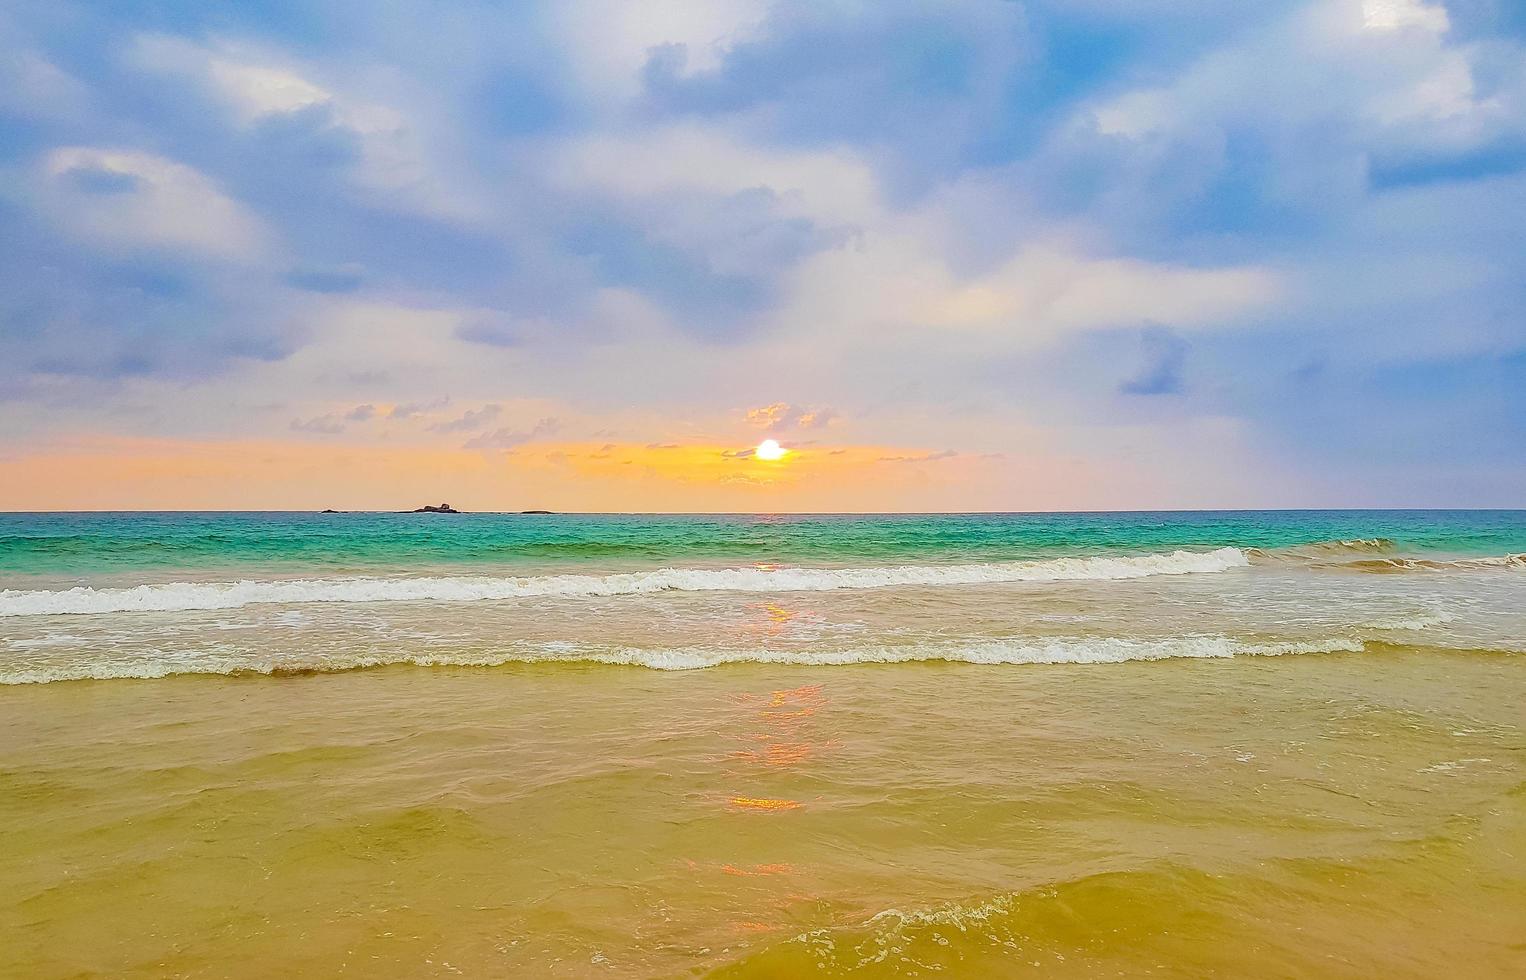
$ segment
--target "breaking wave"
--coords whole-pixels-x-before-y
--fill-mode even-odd
[[[1419,611],[1409,614],[1401,614],[1386,619],[1371,621],[1360,624],[1362,628],[1380,631],[1420,631],[1454,622],[1458,618],[1456,614],[1443,610]]]
[[[1526,553],[1446,560],[1406,557],[1391,557],[1357,560],[1344,563],[1344,567],[1365,571],[1392,572],[1425,570],[1434,571],[1516,568],[1526,569]]]
[[[1304,563],[1325,561],[1343,556],[1381,554],[1388,554],[1397,550],[1397,545],[1392,539],[1376,537],[1370,538],[1344,539],[1317,541],[1277,548],[1246,548],[1248,558],[1271,561],[1290,561]]]
[[[1308,567],[1380,572],[1470,570],[1498,568],[1526,568],[1526,553],[1445,559],[1422,558],[1393,554],[1399,549],[1393,539],[1374,538],[1321,541],[1280,548],[1247,548],[1244,552],[1248,560],[1257,564],[1293,564]]]
[[[479,667],[547,663],[641,667],[658,670],[691,670],[746,663],[810,666],[942,662],[987,665],[1115,664],[1138,661],[1365,652],[1367,643],[1354,637],[1332,637],[1304,642],[1286,641],[1256,642],[1216,634],[1145,639],[1107,637],[925,642],[900,646],[869,646],[831,650],[732,649],[695,647],[664,649],[618,648],[601,650],[556,643],[494,652],[363,654],[328,655],[308,660],[287,659],[261,660],[258,655],[211,651],[185,651],[83,664],[33,665],[0,669],[0,685],[36,684],[71,680],[154,679],[177,675],[210,675],[287,677],[345,672],[390,666]]]
[[[858,568],[788,568],[664,569],[603,575],[542,575],[522,577],[467,577],[359,578],[155,584],[121,588],[78,587],[66,590],[0,590],[0,617],[15,616],[227,609],[262,603],[468,602],[544,597],[602,597],[676,591],[784,592],[1034,582],[1131,579],[1149,576],[1220,572],[1249,564],[1245,553],[1234,547],[1205,552],[1177,551],[1167,554],[1077,557],[1025,562],[934,566],[893,566]]]

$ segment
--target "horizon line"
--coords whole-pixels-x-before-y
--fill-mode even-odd
[[[0,510],[0,516],[44,515],[135,514],[302,514],[320,516],[367,515],[474,516],[791,516],[1027,516],[1089,514],[1133,514],[1248,513],[1475,512],[1526,513],[1526,507],[1476,506],[1405,506],[1206,507],[1118,508],[1002,510],[881,510],[859,511],[805,510],[625,511],[524,509],[520,510],[458,510],[452,513],[422,512],[416,510],[276,508],[266,509],[242,508],[194,509],[156,508],[25,510]]]

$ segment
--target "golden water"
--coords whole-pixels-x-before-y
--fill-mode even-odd
[[[402,666],[307,676],[199,677],[0,686],[0,974],[9,977],[583,977],[1012,976],[1031,971],[1055,976],[1498,977],[1526,975],[1526,661],[1519,656],[1373,646],[1363,653],[1081,665],[986,666],[937,662],[826,667],[742,664],[679,672],[592,664],[513,664],[491,668]]]

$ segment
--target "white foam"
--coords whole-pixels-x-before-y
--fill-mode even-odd
[[[1381,631],[1420,631],[1447,624],[1457,620],[1456,614],[1443,610],[1426,612],[1417,612],[1406,615],[1397,615],[1391,618],[1362,623],[1362,628]]]
[[[1219,572],[1249,564],[1245,553],[1233,547],[1207,552],[1178,551],[1167,554],[1065,558],[1026,562],[932,566],[889,566],[858,568],[744,568],[710,569],[663,568],[651,571],[602,575],[547,575],[520,577],[476,577],[354,578],[159,584],[120,588],[78,587],[66,590],[0,590],[0,617],[17,616],[227,609],[262,603],[354,603],[400,601],[458,602],[543,597],[601,597],[673,591],[785,592],[1029,582],[1130,579],[1148,576]]]
[[[631,649],[582,655],[577,659],[666,670],[697,669],[731,663],[753,663],[831,666],[939,661],[985,665],[1064,664],[1104,664],[1184,658],[1218,658],[1335,652],[1361,652],[1364,648],[1362,641],[1341,637],[1309,642],[1251,643],[1220,635],[1205,635],[1154,639],[1137,639],[1108,637],[966,641],[900,646],[853,648],[834,651],[753,649],[741,650],[698,648],[653,650]]]
[[[562,642],[490,652],[319,656],[306,660],[266,660],[221,650],[165,652],[159,655],[77,664],[0,669],[0,686],[91,679],[154,679],[180,674],[240,675],[337,672],[395,665],[431,667],[493,667],[516,663],[600,664],[666,670],[691,670],[746,663],[821,667],[942,661],[980,665],[1105,664],[1185,658],[1197,659],[1364,651],[1364,643],[1346,636],[1307,641],[1251,642],[1217,634],[1146,639],[1095,637],[926,642],[896,646],[868,646],[826,650],[782,650],[762,648],[585,648]]]

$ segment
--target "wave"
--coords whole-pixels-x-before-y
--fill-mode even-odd
[[[919,644],[900,647],[863,647],[832,651],[751,649],[741,650],[694,648],[654,650],[629,648],[604,653],[588,652],[575,655],[578,661],[646,667],[663,670],[690,670],[739,663],[783,664],[813,666],[843,666],[859,664],[889,664],[936,661],[982,665],[1101,664],[1188,658],[1219,658],[1364,651],[1364,642],[1340,636],[1311,642],[1255,643],[1216,634],[1152,639],[1115,638],[1111,637],[967,641]]]
[[[1379,631],[1421,631],[1453,622],[1458,618],[1456,614],[1445,610],[1419,611],[1409,614],[1402,614],[1386,619],[1366,622],[1359,624],[1362,628]]]
[[[1340,539],[1329,541],[1321,541],[1302,546],[1304,550],[1332,553],[1352,552],[1365,553],[1377,552],[1382,553],[1396,551],[1397,545],[1392,539],[1381,537],[1372,538]]]
[[[704,669],[734,664],[763,664],[817,667],[938,662],[994,666],[1013,665],[1096,665],[1146,661],[1365,652],[1366,642],[1341,635],[1309,641],[1249,641],[1218,634],[1147,639],[1105,637],[932,642],[899,646],[869,646],[831,650],[786,650],[759,648],[582,648],[560,643],[492,652],[328,656],[309,660],[285,659],[266,661],[230,653],[187,651],[137,659],[0,669],[0,686],[78,680],[155,679],[178,675],[210,675],[288,677],[346,672],[392,666],[489,668],[517,664],[553,664],[624,666],[669,671]]]
[[[1032,881],[1017,889],[920,907],[892,907],[856,921],[842,920],[754,946],[739,946],[737,959],[720,973],[743,976],[1012,976],[1049,971],[1065,975],[1206,974],[1212,969],[1168,969],[1158,965],[1172,958],[1157,937],[1189,933],[1207,920],[1241,931],[1263,925],[1267,896],[1286,896],[1288,872],[1300,872],[1311,880],[1335,880],[1353,870],[1352,859],[1292,858],[1257,862],[1250,871],[1203,868],[1169,860],[1153,860],[1130,867],[1105,867],[1118,862],[1095,859],[1075,868],[1071,877]],[[1319,974],[1325,966],[1320,952],[1295,930],[1277,930],[1253,951],[1264,958],[1268,949],[1289,975]],[[1121,931],[1117,923],[1138,921],[1145,924],[1126,930],[1133,935],[1098,937]]]
[[[1379,572],[1472,570],[1510,568],[1526,568],[1526,553],[1446,560],[1405,557],[1391,557],[1357,560],[1342,563],[1342,567],[1365,571]]]
[[[66,590],[0,590],[0,617],[228,609],[262,603],[469,602],[544,597],[603,597],[677,591],[777,592],[1121,579],[1224,571],[1249,564],[1245,553],[1232,547],[1206,552],[1178,551],[1166,554],[1064,558],[1027,562],[934,566],[890,566],[859,568],[736,568],[714,569],[671,568],[604,575],[545,575],[521,577],[470,577],[358,578],[158,584],[119,588],[78,587]]]
[[[1394,555],[1398,545],[1387,537],[1321,541],[1280,548],[1247,548],[1243,551],[1249,561],[1256,564],[1294,564],[1306,567],[1382,572],[1409,571],[1437,571],[1526,567],[1526,553],[1446,559],[1437,559]]]
[[[1289,561],[1305,563],[1329,560],[1332,556],[1386,554],[1397,550],[1397,543],[1390,538],[1375,537],[1371,538],[1338,539],[1308,542],[1279,548],[1267,548],[1253,547],[1245,549],[1248,557],[1254,560]]]

